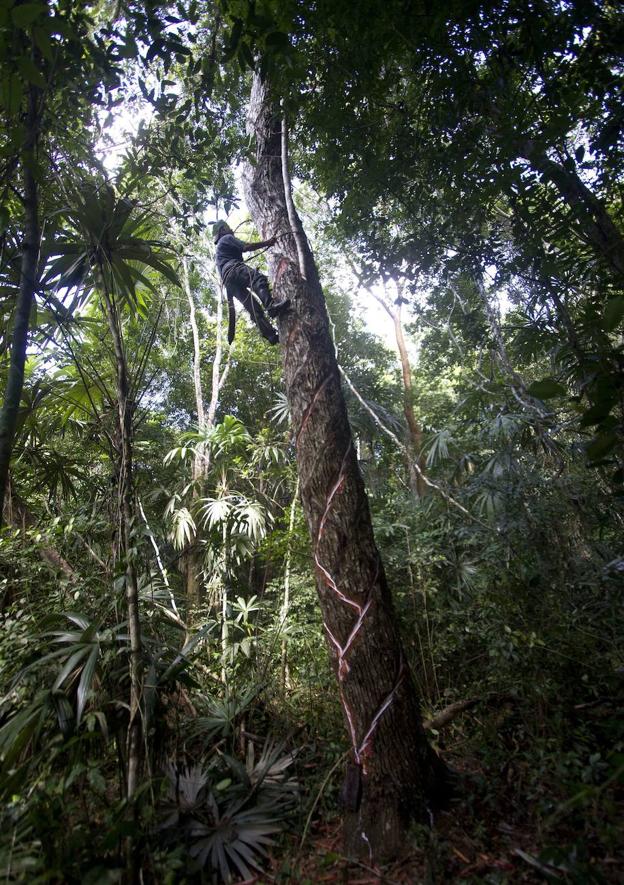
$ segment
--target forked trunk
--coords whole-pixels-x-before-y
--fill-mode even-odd
[[[434,792],[445,769],[425,739],[415,688],[404,655],[381,559],[375,544],[366,494],[358,467],[316,265],[292,201],[286,165],[286,134],[270,100],[266,84],[255,74],[248,115],[248,126],[256,141],[256,163],[245,166],[244,183],[247,204],[263,239],[278,234],[278,245],[270,252],[269,263],[276,298],[290,297],[293,309],[279,320],[286,390],[296,437],[297,461],[302,503],[311,536],[321,610],[353,756],[344,789],[346,811],[345,838],[348,852],[368,859],[394,855],[404,844],[406,826],[411,818],[426,818],[426,797]]]
[[[221,367],[223,355],[223,301],[218,281],[214,281],[214,290],[216,294],[216,317],[215,350],[212,367],[211,396],[206,410],[201,377],[201,357],[200,338],[194,294],[191,288],[188,261],[182,258],[182,282],[189,306],[189,319],[192,331],[193,345],[193,377],[199,433],[205,433],[214,427],[220,392],[229,368],[229,362],[222,373]],[[187,614],[204,602],[205,592],[203,577],[203,559],[197,537],[185,555],[186,565],[186,580]],[[194,492],[195,499],[200,495],[199,482],[207,473],[209,468],[209,451],[203,443],[199,443],[194,457],[192,469],[192,478],[195,483]]]

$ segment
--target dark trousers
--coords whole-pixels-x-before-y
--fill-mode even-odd
[[[268,319],[263,309],[269,305],[272,297],[267,277],[256,269],[242,262],[237,262],[227,268],[223,278],[229,300],[235,297],[247,311],[263,337],[273,344],[278,342],[278,333]],[[233,329],[231,329],[228,339],[233,338]]]

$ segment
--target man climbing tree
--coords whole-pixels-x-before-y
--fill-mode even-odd
[[[213,231],[216,247],[216,262],[220,277],[226,288],[229,309],[228,342],[232,343],[235,333],[235,315],[233,301],[234,296],[243,304],[263,337],[273,345],[277,344],[279,340],[278,333],[265,316],[264,307],[270,317],[276,317],[287,309],[290,303],[289,299],[275,301],[272,297],[267,277],[255,268],[243,261],[243,252],[254,251],[273,246],[277,240],[275,236],[259,242],[247,242],[237,239],[226,222],[220,221],[214,225]]]
[[[311,539],[321,611],[352,751],[344,789],[346,850],[369,860],[396,855],[402,847],[410,819],[427,819],[426,804],[445,781],[446,769],[427,742],[422,725],[417,694],[401,644],[392,602],[380,556],[375,544],[367,499],[354,448],[324,301],[316,264],[292,199],[288,170],[286,121],[277,110],[266,81],[255,72],[248,114],[248,130],[255,138],[256,160],[246,165],[243,178],[246,202],[260,232],[277,231],[279,245],[269,255],[269,266],[277,296],[292,301],[292,309],[280,317],[284,378],[295,436],[301,497]]]

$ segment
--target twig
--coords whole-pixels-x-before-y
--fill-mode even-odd
[[[174,596],[165,570],[161,558],[159,549],[147,519],[141,500],[138,498],[138,505],[140,513],[146,526],[151,543],[154,550],[155,556],[163,582],[168,592],[172,608],[178,624],[186,629],[186,626],[182,620],[176,605]],[[166,609],[165,606],[159,606]]]
[[[426,730],[439,730],[448,724],[461,713],[480,703],[481,698],[471,698],[452,703],[437,714],[431,718],[424,721],[422,726]]]
[[[298,862],[305,842],[312,817],[323,793],[332,776],[340,764],[346,760],[352,753],[351,747],[339,757],[331,768],[323,781],[309,812],[307,816],[299,846],[296,862]]]
[[[350,389],[360,403],[371,416],[379,428],[387,435],[391,438],[403,454],[407,455],[407,451],[404,444],[391,429],[386,426],[375,412],[363,398],[348,376],[343,367],[339,365],[338,367],[341,374]],[[450,495],[439,485],[430,479],[424,472],[418,463],[414,460],[413,467],[427,486],[435,490],[450,504],[458,509],[466,516],[491,532],[495,532],[495,529],[475,516],[460,503]]]
[[[344,860],[351,865],[354,865],[373,874],[375,876],[379,883],[387,883],[387,885],[402,885],[398,881],[390,878],[384,874],[377,868],[370,866],[361,861],[348,857],[343,857]]]

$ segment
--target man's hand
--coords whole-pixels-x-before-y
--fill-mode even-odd
[[[268,239],[259,242],[247,243],[243,243],[241,247],[241,251],[245,252],[258,250],[263,248],[267,248],[272,246],[277,242],[277,238],[278,237],[274,236]]]

